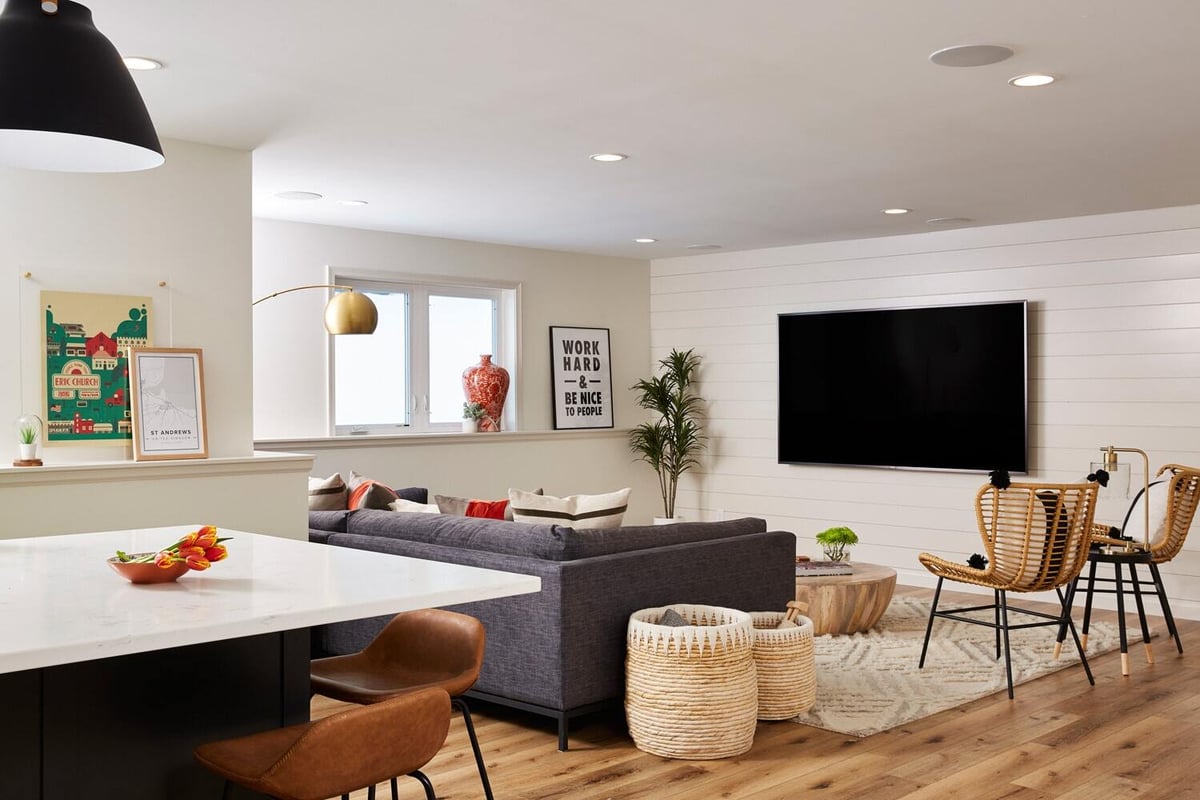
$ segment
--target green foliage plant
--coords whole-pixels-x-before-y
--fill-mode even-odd
[[[464,402],[463,407],[463,419],[468,420],[479,420],[485,416],[485,409],[483,405],[479,403],[470,403]]]
[[[632,388],[636,395],[636,401],[641,408],[654,412],[656,419],[638,425],[630,432],[629,445],[633,453],[652,467],[658,476],[664,511],[667,518],[673,518],[679,478],[685,472],[699,465],[699,457],[706,445],[701,423],[702,401],[694,386],[701,359],[692,349],[682,352],[674,348],[667,357],[659,361],[660,374],[637,382]]]
[[[39,432],[36,426],[30,425],[22,425],[18,432],[20,443],[27,445],[33,444],[38,440]]]
[[[845,549],[858,543],[858,536],[850,528],[842,526],[836,526],[816,534],[816,540],[830,560],[839,561],[845,557]]]

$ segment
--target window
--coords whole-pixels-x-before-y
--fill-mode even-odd
[[[332,336],[331,410],[335,435],[416,433],[460,430],[463,404],[462,371],[479,361],[480,354],[490,354],[509,371],[512,380],[504,414],[503,429],[515,428],[515,373],[517,289],[513,286],[369,280],[361,280],[351,275],[334,275],[333,283],[353,285],[372,299],[379,310],[379,324],[373,336]]]

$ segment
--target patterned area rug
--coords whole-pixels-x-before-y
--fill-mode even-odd
[[[849,636],[820,636],[815,639],[817,694],[813,709],[795,718],[796,722],[854,736],[868,736],[1006,689],[1003,659],[995,660],[994,633],[990,628],[936,619],[924,670],[917,667],[929,611],[929,599],[895,598],[878,625],[868,633]],[[1068,634],[1060,660],[1053,659],[1055,632],[1051,626],[1010,632],[1014,685],[1066,668],[1078,669],[1081,681],[1086,680]],[[1119,647],[1116,624],[1091,622],[1087,651],[1088,659]],[[963,606],[959,603],[943,603],[943,607]],[[1016,623],[1021,618],[1014,614],[1009,620]],[[1131,639],[1141,639],[1131,630]]]

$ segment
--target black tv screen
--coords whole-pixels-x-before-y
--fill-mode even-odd
[[[850,465],[972,471],[1000,469],[1027,473],[1027,321],[1025,301],[986,304],[875,310],[780,314],[778,329],[779,363],[778,459],[780,463]]]

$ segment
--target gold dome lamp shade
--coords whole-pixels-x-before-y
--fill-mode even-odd
[[[341,290],[330,298],[324,310],[324,319],[326,330],[332,335],[357,334],[373,334],[377,326],[378,314],[376,306],[365,294],[354,291],[353,287],[342,285],[319,284],[293,287],[270,294],[253,302],[252,306],[283,294],[306,289],[330,289]]]

